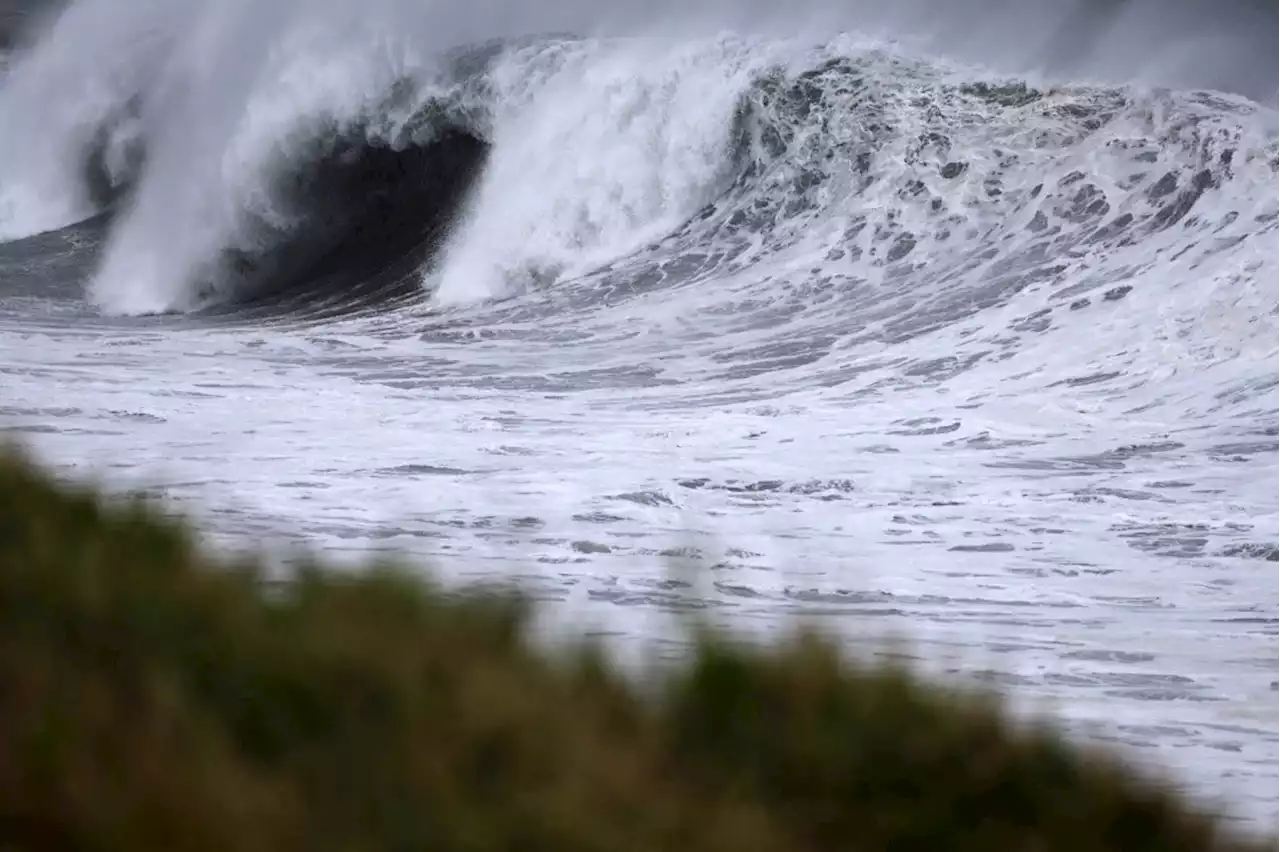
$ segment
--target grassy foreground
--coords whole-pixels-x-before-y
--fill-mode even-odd
[[[89,489],[59,486],[13,452],[0,451],[0,852],[51,850],[393,852],[577,852],[780,852],[784,850],[1017,850],[1023,852],[1134,850],[1263,850],[1267,845],[1231,837],[1211,819],[1109,759],[1006,721],[994,699],[924,684],[902,669],[856,665],[820,639],[802,634],[768,650],[747,650],[707,635],[687,665],[659,669],[645,688],[615,673],[600,650],[540,651],[525,639],[528,608],[513,596],[443,593],[409,574],[378,565],[356,578],[309,567],[273,591],[253,564],[226,565],[196,551],[190,531],[141,503],[107,501]]]

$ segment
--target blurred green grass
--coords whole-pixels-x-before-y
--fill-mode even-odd
[[[893,663],[856,663],[823,638],[801,631],[761,649],[697,628],[690,661],[656,669],[646,686],[620,674],[605,650],[587,640],[549,652],[528,640],[530,605],[512,592],[442,591],[418,572],[378,563],[353,574],[305,564],[284,584],[267,583],[265,569],[247,560],[231,563],[200,552],[190,529],[143,502],[106,498],[89,486],[58,484],[15,450],[0,452],[0,852],[63,850],[438,852],[642,852],[821,850],[996,850],[1086,852],[1093,850],[1260,850],[1276,845],[1233,835],[1222,823],[1102,752],[1069,744],[1051,731],[1012,722],[997,697],[928,683]]]

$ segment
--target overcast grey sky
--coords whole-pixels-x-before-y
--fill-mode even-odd
[[[434,41],[456,43],[498,36],[555,31],[606,33],[704,31],[726,29],[786,32],[809,31],[816,37],[836,30],[867,29],[926,40],[930,50],[1017,74],[1047,74],[1051,79],[1114,82],[1135,81],[1179,87],[1207,87],[1239,92],[1274,106],[1277,92],[1280,17],[1276,0],[518,0],[266,0],[172,0],[207,12],[278,18],[286,7],[296,14],[354,16],[385,14],[417,19]],[[26,10],[60,5],[63,0],[0,0],[0,43]],[[135,14],[146,5],[127,0],[75,0],[113,8],[121,15]]]

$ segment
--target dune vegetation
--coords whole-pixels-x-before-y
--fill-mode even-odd
[[[761,649],[710,633],[697,635],[690,660],[627,676],[591,641],[549,651],[528,638],[530,606],[512,593],[443,589],[415,570],[380,564],[355,573],[302,565],[286,583],[268,582],[262,566],[202,553],[189,526],[142,501],[106,497],[92,486],[58,483],[14,450],[0,454],[0,850],[190,851],[521,852],[780,852],[784,850],[1064,850],[1262,850],[1276,846],[1238,835],[1170,790],[1110,756],[1008,718],[998,697],[927,682],[894,664],[858,662],[824,639],[798,629],[786,640]]]

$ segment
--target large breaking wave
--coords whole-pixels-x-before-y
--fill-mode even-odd
[[[865,32],[813,40],[745,35],[531,36],[455,42],[476,30],[431,28],[430,6],[395,3],[356,15],[331,4],[217,4],[181,3],[76,3],[8,70],[0,94],[0,239],[17,239],[101,214],[107,232],[87,294],[102,310],[117,314],[180,311],[315,291],[409,295],[447,306],[560,286],[629,293],[750,274],[767,284],[773,312],[836,298],[845,306],[830,321],[847,322],[851,308],[868,334],[898,339],[958,319],[1032,285],[1053,287],[1079,304],[1097,287],[1117,300],[1138,276],[1198,263],[1250,240],[1275,240],[1275,112],[1240,94],[1004,75],[932,58]]]
[[[516,557],[537,595],[608,608],[611,634],[667,607],[708,606],[713,619],[766,625],[801,608],[833,626],[902,623],[926,642],[998,654],[999,680],[1117,723],[1116,738],[1168,751],[1274,827],[1274,731],[1259,722],[1274,708],[1278,289],[1275,0],[69,0],[64,12],[22,37],[0,84],[0,429],[17,429],[64,462],[131,483],[159,480],[167,497],[228,504],[212,527],[257,549],[266,537],[303,535],[337,554],[396,546],[507,577]],[[692,550],[708,592],[673,589],[650,566]]]

